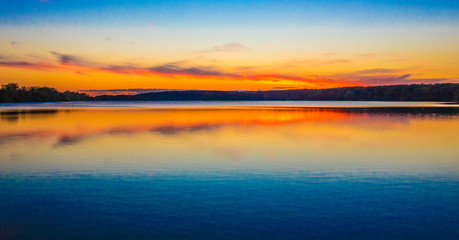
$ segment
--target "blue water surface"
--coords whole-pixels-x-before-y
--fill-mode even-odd
[[[27,239],[259,239],[455,239],[459,236],[459,180],[453,176],[436,176],[390,175],[374,173],[266,172],[253,173],[243,172],[185,173],[169,173],[116,175],[106,174],[61,174],[45,176],[25,176],[3,175],[0,179],[0,222],[2,238]]]

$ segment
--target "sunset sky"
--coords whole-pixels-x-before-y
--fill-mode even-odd
[[[214,1],[200,0],[194,1],[64,0],[0,0],[0,84],[15,82],[22,86],[48,86],[63,90],[93,90],[85,92],[92,94],[130,94],[161,89],[250,90],[309,88],[325,88],[345,86],[426,83],[459,82],[459,1],[432,0],[406,1],[385,0],[375,1]]]

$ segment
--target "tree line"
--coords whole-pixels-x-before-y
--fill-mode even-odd
[[[455,83],[431,84],[393,85],[365,87],[350,87],[323,89],[269,90],[271,91],[213,91],[199,90],[156,92],[133,95],[106,95],[91,97],[84,93],[72,92],[70,91],[60,92],[53,88],[45,87],[20,87],[15,83],[9,83],[2,86],[0,90],[0,102],[4,103],[9,102],[42,102],[65,101],[88,101],[92,100],[111,101],[117,101],[121,100],[130,101],[188,101],[192,100],[203,101],[213,101],[218,100],[223,101],[280,100],[313,100],[354,101],[428,101],[459,102],[459,84]]]
[[[47,102],[70,101],[82,101],[93,100],[93,98],[87,95],[87,94],[69,91],[61,92],[57,91],[55,88],[43,87],[21,87],[16,83],[10,83],[1,86],[0,91],[0,103],[19,102]]]
[[[205,91],[201,90],[183,91],[177,91],[146,93],[134,95],[118,95],[112,96],[108,95],[98,96],[94,98],[97,100],[126,100],[147,101],[151,100],[158,101],[179,101],[196,100],[200,101],[225,100],[309,100],[360,101],[432,101],[459,102],[459,84],[451,83],[445,83],[443,84],[422,84],[400,85],[362,87],[350,87],[323,89],[308,89],[286,90],[254,91]]]

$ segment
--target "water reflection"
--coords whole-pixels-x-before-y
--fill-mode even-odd
[[[100,239],[187,239],[366,239],[457,239],[459,218],[459,151],[458,147],[459,115],[456,108],[322,108],[242,106],[236,107],[153,109],[97,109],[9,110],[1,112],[0,126],[0,239],[31,239]]]
[[[363,168],[388,170],[399,169],[445,170],[458,169],[459,151],[456,147],[459,127],[457,108],[310,108],[288,107],[237,107],[233,108],[157,109],[106,109],[3,111],[1,115],[0,144],[1,164],[4,169],[44,168],[71,169],[97,169],[113,171],[153,169],[231,169],[278,168],[315,169],[341,168],[352,169]],[[10,116],[14,116],[14,124],[10,124]]]
[[[3,124],[4,123],[15,123],[21,118],[45,118],[55,114],[59,111],[55,109],[38,109],[36,110],[18,110],[4,111],[0,111],[0,118]]]

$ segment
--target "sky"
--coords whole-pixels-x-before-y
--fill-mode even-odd
[[[63,0],[0,0],[0,84],[15,82],[22,86],[48,86],[63,90],[81,91],[92,95],[103,94],[132,94],[145,92],[184,89],[223,90],[259,90],[317,88],[425,83],[459,82],[459,1],[396,0],[362,1],[217,1],[197,0],[193,1]]]

